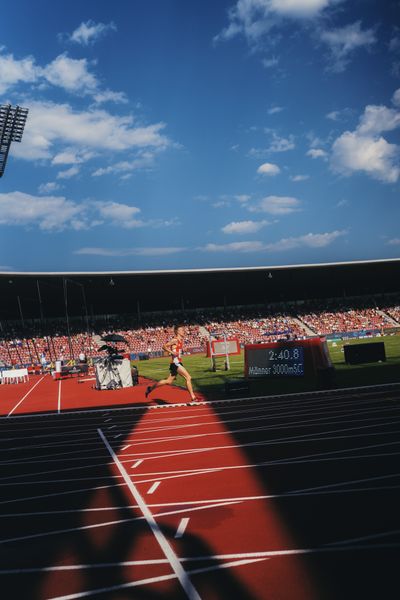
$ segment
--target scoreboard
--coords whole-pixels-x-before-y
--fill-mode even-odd
[[[319,338],[310,338],[303,340],[283,341],[255,344],[250,344],[245,346],[245,377],[252,379],[256,378],[297,377],[309,376],[314,377],[318,370],[329,368],[331,364],[327,347],[326,340]]]
[[[265,348],[261,350],[258,348],[247,349],[248,371],[247,377],[296,376],[304,376],[304,348],[300,346],[281,346],[277,348]]]

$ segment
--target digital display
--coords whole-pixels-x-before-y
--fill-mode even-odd
[[[304,349],[302,346],[274,347],[276,348],[267,347],[263,348],[260,344],[259,346],[246,348],[246,353],[247,377],[253,378],[258,377],[298,377],[304,375]]]

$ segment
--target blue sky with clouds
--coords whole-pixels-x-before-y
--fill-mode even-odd
[[[184,0],[106,1],[24,0],[3,6],[0,27],[0,102],[30,107],[22,144],[13,144],[4,176],[0,180],[0,270],[40,271],[67,270],[131,270],[258,266],[388,258],[400,256],[400,2],[393,0],[229,0],[191,2]]]

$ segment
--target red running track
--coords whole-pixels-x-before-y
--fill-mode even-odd
[[[49,375],[41,376],[31,376],[29,381],[24,383],[0,385],[0,415],[11,416],[40,413],[58,412],[106,407],[131,406],[151,406],[158,402],[167,403],[186,402],[190,401],[189,393],[183,388],[166,386],[159,391],[153,392],[149,399],[145,399],[145,391],[150,380],[140,377],[138,386],[113,390],[94,390],[94,379],[88,378],[81,380],[77,378],[72,378],[55,381]],[[202,395],[198,395],[199,400],[203,399]]]

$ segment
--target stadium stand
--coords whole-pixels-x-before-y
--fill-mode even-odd
[[[314,335],[345,335],[350,332],[380,332],[387,328],[393,328],[393,321],[400,323],[400,306],[394,302],[380,310],[375,306],[365,306],[372,301],[359,299],[357,304],[345,306],[339,301],[331,302],[328,310],[323,310],[323,304],[315,302],[299,307],[294,305],[284,310],[260,308],[230,307],[226,310],[198,310],[186,315],[185,324],[187,328],[186,341],[187,351],[191,353],[204,351],[206,341],[210,337],[226,336],[237,338],[241,344],[275,341],[282,339],[299,339]],[[89,358],[102,357],[100,338],[112,331],[123,336],[128,343],[121,348],[136,358],[147,358],[163,355],[162,347],[171,336],[173,326],[178,320],[162,313],[148,317],[140,327],[133,319],[119,317],[93,320],[85,333],[81,324],[74,325],[68,337],[63,321],[47,322],[45,332],[38,326],[11,323],[7,330],[4,323],[0,347],[0,366],[33,365],[49,365],[56,360],[69,361],[77,358],[82,351]]]

